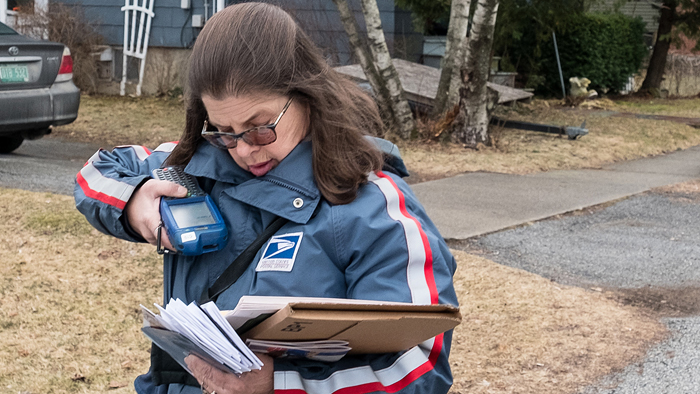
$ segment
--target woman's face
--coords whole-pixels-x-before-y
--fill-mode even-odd
[[[308,118],[306,109],[296,101],[292,101],[290,106],[280,120],[275,129],[277,137],[276,141],[268,145],[260,146],[251,145],[238,138],[237,146],[227,151],[240,167],[258,177],[264,175],[279,164],[308,134]],[[273,123],[281,113],[290,97],[262,95],[230,96],[220,100],[204,94],[202,100],[207,111],[209,124],[214,126],[223,132],[240,133],[254,127],[267,125]]]

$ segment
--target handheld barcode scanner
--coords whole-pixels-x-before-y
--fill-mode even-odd
[[[160,210],[162,223],[173,246],[179,254],[189,256],[194,256],[219,250],[224,247],[228,237],[228,232],[218,208],[214,204],[210,196],[201,189],[194,177],[184,172],[182,166],[171,166],[153,170],[152,175],[154,179],[164,180],[180,184],[188,189],[188,196],[183,198],[161,197]],[[159,254],[168,253],[168,251],[161,247],[160,232],[159,226],[157,248]]]

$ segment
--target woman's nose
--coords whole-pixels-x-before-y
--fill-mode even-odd
[[[236,152],[236,154],[240,157],[247,157],[255,151],[259,149],[259,146],[253,145],[251,145],[245,142],[241,139],[239,139],[235,148],[233,148]]]

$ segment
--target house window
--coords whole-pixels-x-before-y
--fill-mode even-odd
[[[32,12],[34,8],[34,0],[7,0],[7,9],[9,10],[18,11],[22,10],[26,12]]]

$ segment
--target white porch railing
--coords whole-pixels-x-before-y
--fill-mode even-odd
[[[225,0],[216,0],[214,13],[218,12],[224,9],[226,5],[225,4]]]
[[[2,23],[6,24],[7,20],[7,0],[0,0],[0,23]]]
[[[153,6],[154,0],[125,0],[125,6],[121,8],[125,14],[122,78],[120,86],[120,95],[124,96],[126,87],[127,75],[128,56],[136,58],[140,60],[139,80],[136,90],[136,95],[140,97],[142,86],[152,18],[154,17]],[[138,23],[138,31],[135,29]]]

